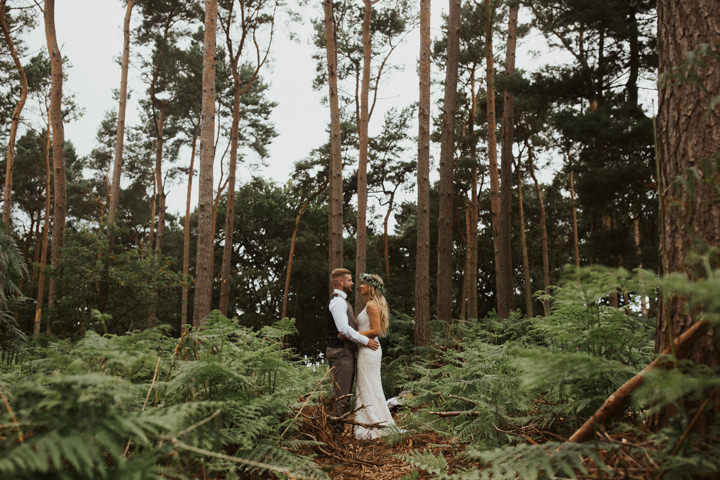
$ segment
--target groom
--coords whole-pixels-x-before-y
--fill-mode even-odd
[[[347,408],[355,370],[355,354],[358,343],[375,350],[379,347],[378,341],[357,333],[357,325],[353,309],[347,297],[352,291],[354,285],[351,272],[343,268],[336,268],[331,273],[331,281],[334,289],[328,305],[327,316],[328,339],[326,354],[331,370],[331,377],[333,382],[335,398],[338,399],[332,416],[337,417],[343,416]],[[333,435],[340,436],[344,430],[344,425],[341,421],[333,424]],[[338,334],[342,334],[345,339],[339,339]]]

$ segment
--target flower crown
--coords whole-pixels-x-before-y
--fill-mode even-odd
[[[361,282],[365,283],[373,287],[379,291],[385,296],[386,290],[384,284],[372,275],[373,274],[366,273],[362,273],[359,277]]]

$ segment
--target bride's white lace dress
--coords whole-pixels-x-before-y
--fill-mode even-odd
[[[355,415],[355,422],[371,425],[379,424],[385,427],[395,423],[387,405],[381,382],[381,369],[382,347],[374,350],[359,344],[358,349],[356,367],[356,409],[359,409]],[[367,440],[380,437],[384,433],[382,428],[368,428],[360,426],[355,426],[355,438],[363,440]],[[357,317],[358,331],[367,330],[371,328],[369,317],[365,309]]]

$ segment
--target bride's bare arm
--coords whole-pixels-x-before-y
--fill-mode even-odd
[[[371,328],[368,330],[360,331],[359,333],[366,336],[370,338],[377,338],[380,334],[380,309],[374,301],[369,301],[366,306],[366,310],[370,321]]]

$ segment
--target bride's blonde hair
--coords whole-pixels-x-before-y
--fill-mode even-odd
[[[389,307],[384,295],[385,287],[382,279],[379,275],[363,273],[360,277],[361,281],[368,285],[369,291],[368,291],[370,300],[374,301],[380,310],[380,335],[384,335],[387,331],[389,327]]]

